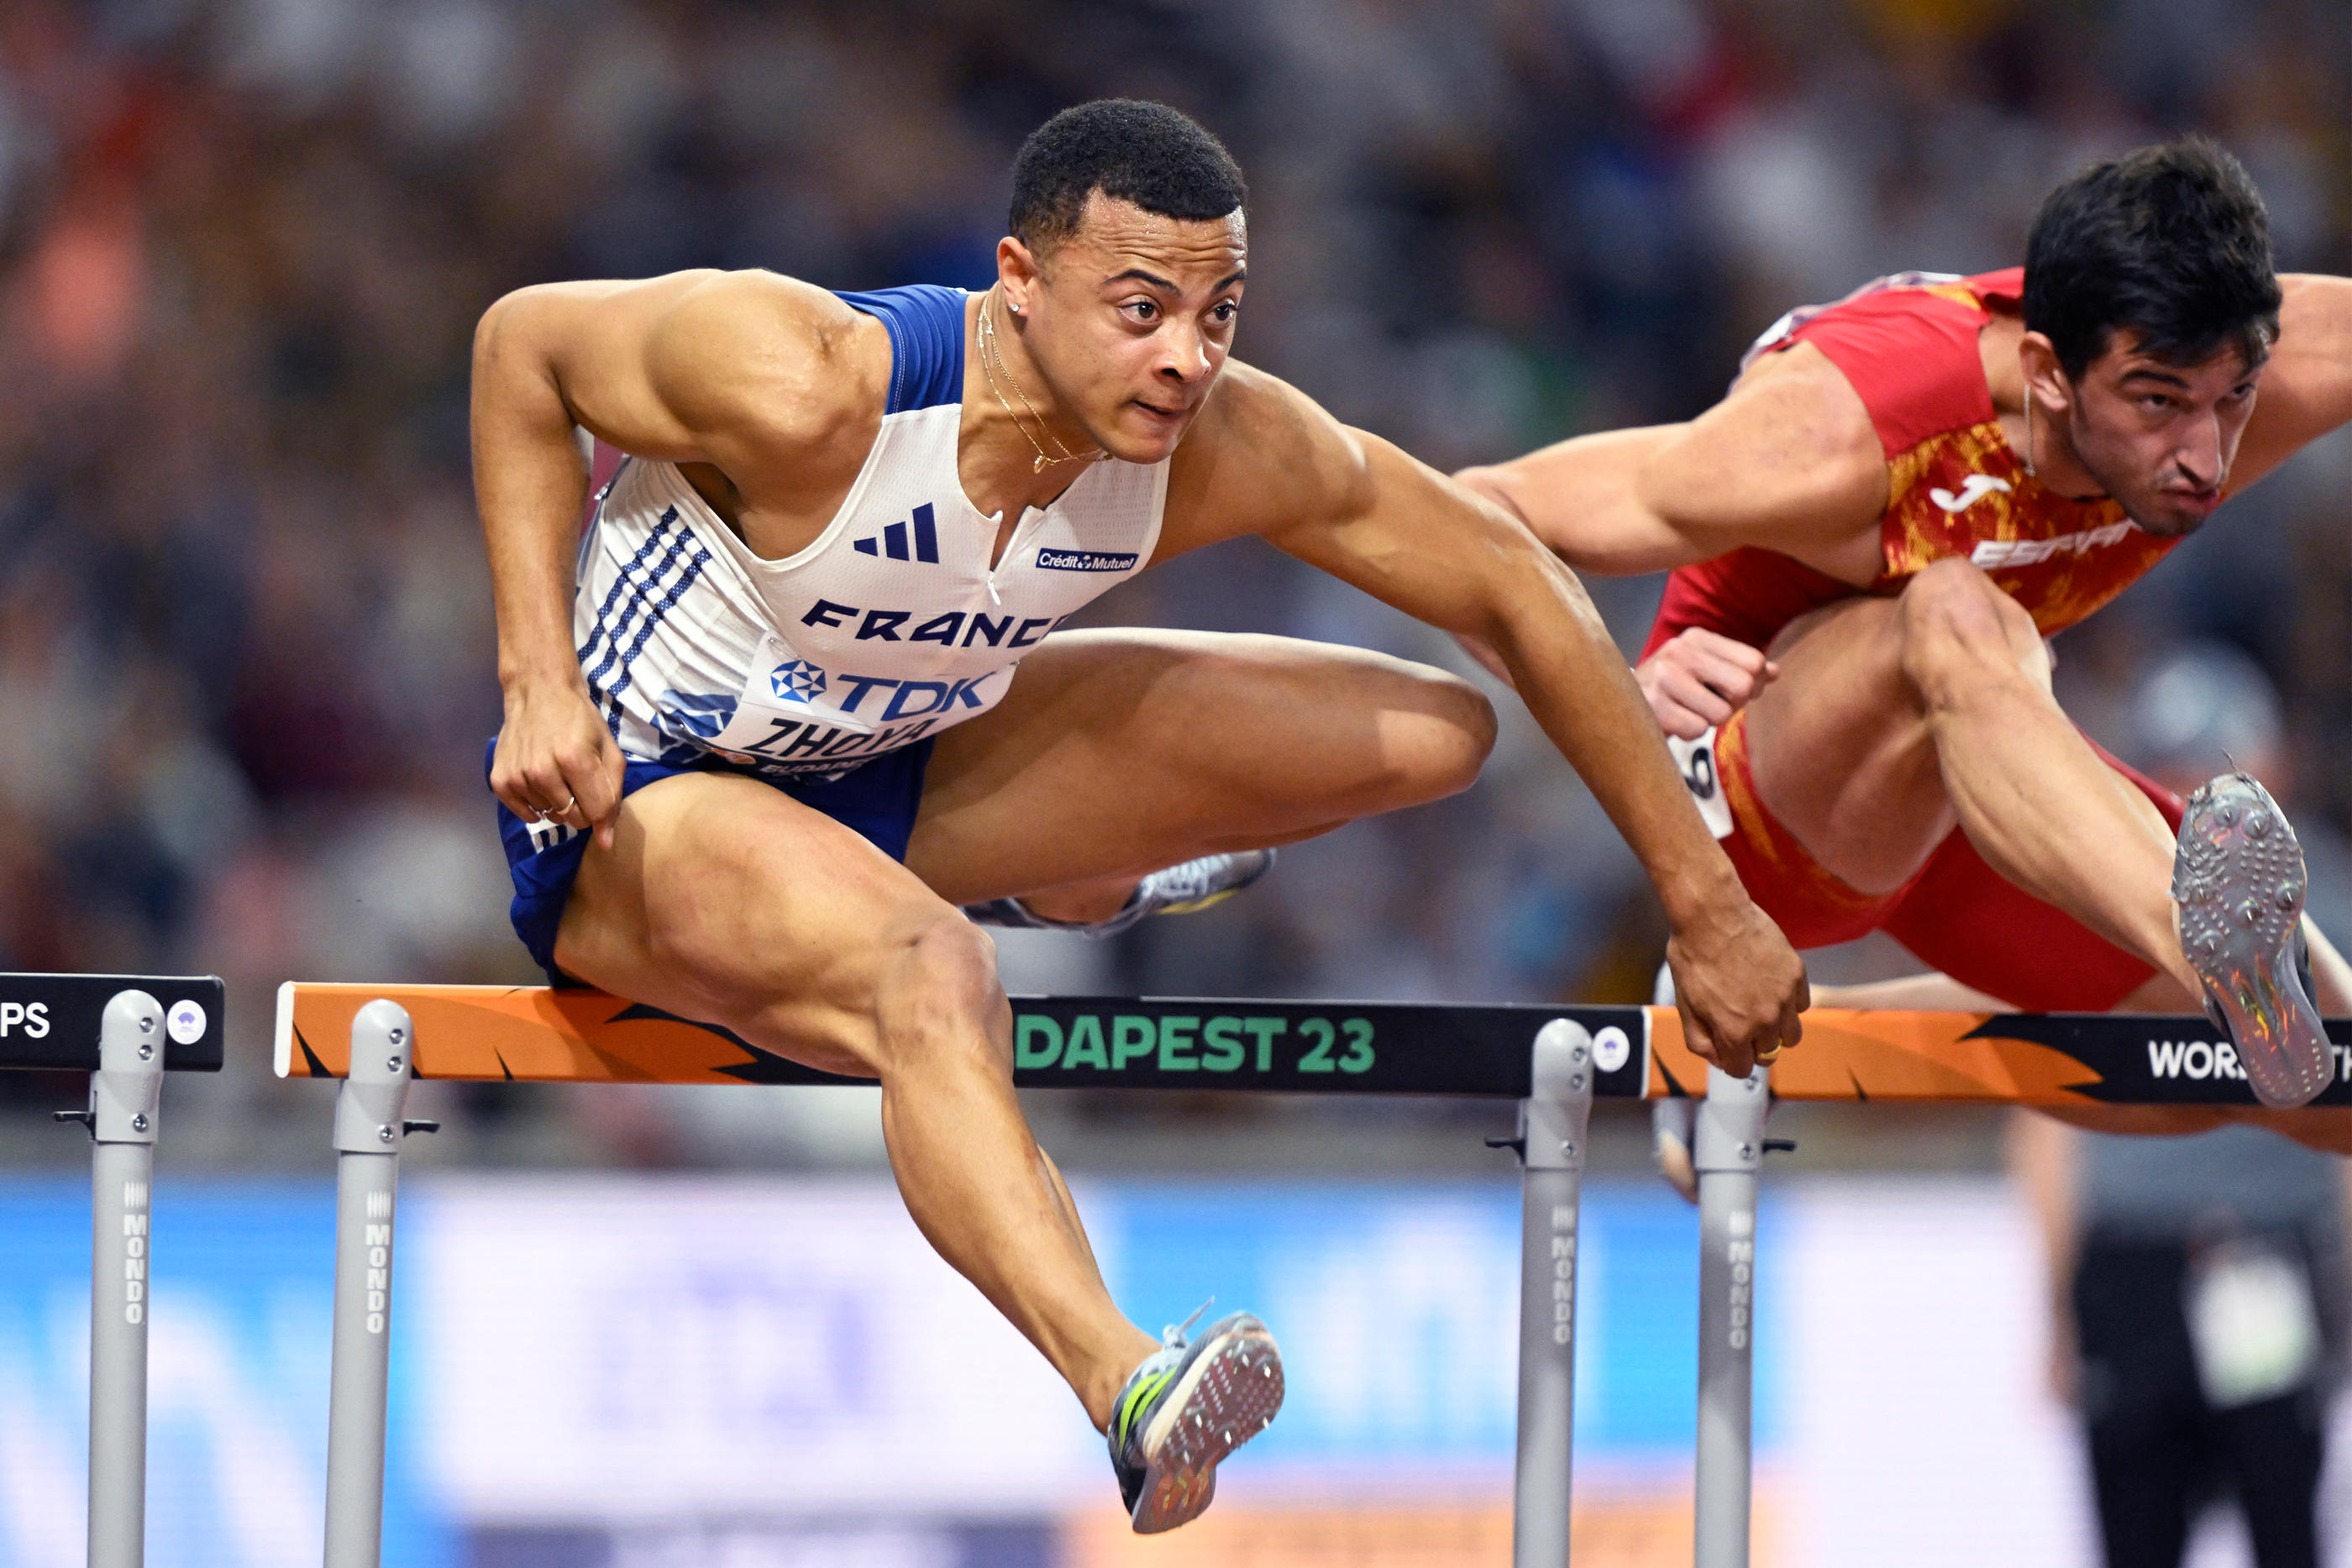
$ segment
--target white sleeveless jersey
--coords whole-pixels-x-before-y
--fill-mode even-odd
[[[989,710],[1004,696],[1021,657],[1068,616],[1148,562],[1160,528],[1168,465],[1096,462],[1050,507],[1024,514],[994,570],[988,562],[998,525],[965,498],[956,468],[964,344],[964,291],[923,286],[841,297],[888,326],[895,361],[882,428],[840,510],[813,543],[786,559],[761,559],[723,524],[672,464],[629,459],[603,495],[581,553],[573,622],[583,674],[626,758],[679,767],[730,766],[773,776],[829,778]]]

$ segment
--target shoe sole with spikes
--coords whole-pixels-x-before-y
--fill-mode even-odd
[[[1142,1445],[1147,1465],[1143,1483],[1130,1517],[1135,1533],[1157,1533],[1175,1528],[1198,1516],[1213,1499],[1216,1465],[1269,1425],[1284,1399],[1285,1381],[1279,1352],[1265,1325],[1250,1313],[1234,1313],[1202,1333],[1198,1350],[1159,1406],[1146,1419]]]
[[[2179,837],[2172,886],[2184,954],[2202,982],[2207,1011],[2228,1034],[2258,1101],[2273,1109],[2300,1106],[2320,1094],[2334,1079],[2334,1053],[2297,968],[2300,920],[2307,884],[2304,859],[2292,828],[2266,789],[2248,776],[2230,773],[2202,785],[2189,800]]]

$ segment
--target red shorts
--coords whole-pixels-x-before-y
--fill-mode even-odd
[[[1907,884],[1885,895],[1859,894],[1822,869],[1760,802],[1749,770],[1743,709],[1725,724],[1715,741],[1715,765],[1733,826],[1722,843],[1750,895],[1800,949],[1828,946],[1884,930],[1927,966],[2026,1011],[2105,1011],[2156,973],[2154,967],[2010,883],[1982,861],[1962,832],[1955,829]],[[2184,810],[2180,799],[2101,750],[2102,758],[2145,793],[2177,831]]]

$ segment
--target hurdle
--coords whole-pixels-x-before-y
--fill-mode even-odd
[[[0,1071],[88,1071],[91,1076],[86,1109],[54,1113],[57,1121],[81,1123],[92,1139],[92,1263],[87,1559],[91,1568],[139,1568],[144,1552],[147,1350],[152,1169],[164,1071],[219,1071],[223,1064],[224,985],[217,977],[0,973]]]
[[[1569,1561],[1579,1210],[1590,1113],[1595,1099],[1702,1098],[1696,1133],[1702,1253],[1695,1521],[1696,1568],[1745,1568],[1749,1560],[1756,1214],[1770,1101],[1974,1103],[2043,1106],[2256,1104],[2231,1047],[2203,1018],[1813,1010],[1801,1044],[1744,1080],[1725,1074],[1691,1051],[1671,1007],[1465,1006],[1163,998],[1012,998],[1016,1086],[1505,1098],[1517,1102],[1517,1136],[1488,1142],[1516,1150],[1522,1165],[1522,1235],[1513,1568],[1559,1568]],[[401,1099],[411,1078],[498,1082],[809,1085],[860,1082],[803,1067],[721,1029],[592,990],[530,988],[289,984],[279,990],[274,1057],[279,1075],[337,1079],[338,1239],[326,1568],[375,1568],[381,1507],[394,1179],[402,1138]],[[2352,1022],[2331,1022],[2339,1071],[2319,1104],[2352,1104]],[[356,1158],[373,1162],[368,1197],[351,1202],[340,1178]]]

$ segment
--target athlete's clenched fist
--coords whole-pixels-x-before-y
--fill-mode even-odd
[[[1705,628],[1694,627],[1680,632],[1638,666],[1635,677],[1658,723],[1670,735],[1685,740],[1696,739],[1709,728],[1720,726],[1760,692],[1780,672],[1760,650]]]
[[[541,688],[510,688],[492,763],[489,784],[496,797],[526,822],[545,821],[594,831],[597,844],[609,849],[622,793],[624,759],[605,723],[583,690],[575,684],[556,683]]]

